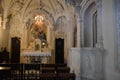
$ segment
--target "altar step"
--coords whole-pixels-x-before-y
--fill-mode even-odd
[[[66,66],[68,65],[64,64],[0,64],[1,70],[0,68],[0,80],[75,80],[75,75],[74,73],[70,73],[70,68]],[[4,69],[3,71],[2,69],[3,67]]]

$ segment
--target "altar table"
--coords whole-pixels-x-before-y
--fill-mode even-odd
[[[51,55],[51,53],[49,52],[42,52],[37,51],[33,52],[23,52],[22,54],[24,61],[23,59],[23,63],[49,63],[49,58]]]

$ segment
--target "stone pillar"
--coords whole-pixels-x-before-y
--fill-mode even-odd
[[[23,44],[22,48],[26,48],[28,45],[28,31],[25,27],[23,31],[24,34],[22,40],[22,46]]]
[[[101,48],[103,48],[104,44],[103,46],[103,40],[102,27],[102,0],[96,0],[97,5],[96,3],[97,7],[97,42],[96,47]]]
[[[115,0],[115,4],[113,5],[115,5],[114,9],[115,13],[115,26],[114,24],[115,28],[115,30],[116,34],[115,32],[116,36],[117,39],[115,39],[116,41],[115,46],[116,44],[116,49],[115,49],[117,54],[115,55],[116,59],[115,58],[116,62],[115,60],[116,64],[115,62],[116,65],[115,66],[118,72],[118,69],[120,72],[120,7],[119,9],[120,5],[120,0]]]
[[[80,6],[76,6],[75,8],[76,12],[77,24],[77,47],[81,47],[80,36],[80,15],[79,14],[80,10]]]
[[[70,52],[69,57],[69,61],[68,66],[69,66],[71,71],[69,72],[77,74],[76,75],[76,80],[80,80],[81,74],[80,76],[81,72],[80,67],[81,69],[80,64],[81,66],[80,61],[80,48],[71,48],[69,54]]]
[[[3,29],[6,29],[6,25],[7,19],[4,19],[3,24]]]

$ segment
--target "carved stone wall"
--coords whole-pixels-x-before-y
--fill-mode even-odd
[[[81,4],[79,6],[81,7],[80,11],[79,15],[80,13],[80,43],[82,47],[84,47],[86,43],[87,47],[92,47],[92,45],[91,45],[93,41],[92,39],[93,35],[92,37],[92,31],[91,33],[92,30],[90,27],[94,26],[93,25],[92,19],[93,15],[91,18],[91,15],[85,15],[90,13],[87,12],[89,12],[94,9],[94,11],[93,10],[92,13],[92,15],[95,10],[96,12],[97,10],[97,42],[96,47],[103,47],[103,38],[102,34],[103,36],[102,31],[102,0],[82,0]],[[94,6],[90,11],[87,11],[90,9],[91,5]],[[90,28],[90,29],[87,30],[87,28]],[[87,36],[88,35],[90,36]]]
[[[81,49],[77,48],[71,48],[70,51],[70,55],[69,53],[70,60],[69,65],[71,68],[72,72],[75,72],[77,79],[75,80],[79,79],[78,80],[82,79],[80,80],[104,80],[104,67],[102,66],[106,65],[104,63],[105,51],[104,49],[94,48],[79,48]]]
[[[94,11],[96,6],[93,6],[97,4],[93,4],[94,2],[94,0],[83,0],[80,5],[81,7],[79,15],[80,13],[80,35],[81,39],[80,37],[81,46],[84,47],[93,47],[91,46],[92,42],[91,44],[92,40],[92,32],[91,34],[92,28],[92,21],[91,23],[92,19],[92,16],[91,18],[92,14],[90,14],[94,12],[92,11]]]
[[[55,37],[58,38],[65,38],[66,33],[65,29],[66,30],[65,28],[68,26],[66,26],[67,24],[67,20],[65,16],[61,16],[57,18],[59,19],[56,20],[56,24],[54,29],[55,31]]]
[[[80,50],[81,62],[81,75],[83,80],[85,79],[92,80],[104,80],[104,74],[103,70],[104,62],[103,63],[104,59],[104,49],[94,48],[84,48],[86,49],[82,49]]]
[[[81,75],[80,64],[80,48],[71,48],[69,52],[69,65],[71,69],[71,72],[74,72],[76,75],[76,80],[80,80],[80,75],[81,77],[80,73]]]

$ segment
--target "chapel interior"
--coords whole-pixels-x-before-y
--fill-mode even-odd
[[[62,0],[0,0],[0,80],[120,80],[120,25],[120,0]]]

